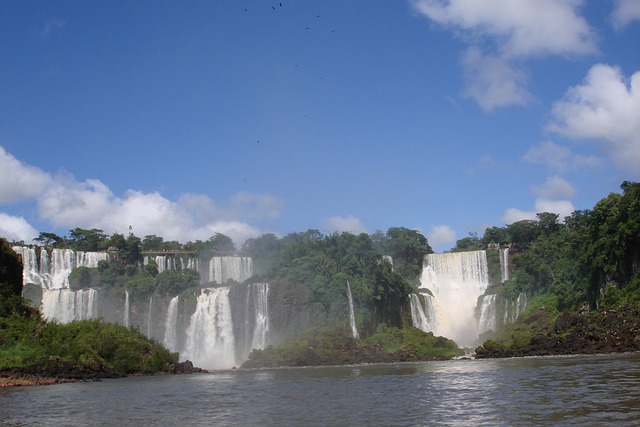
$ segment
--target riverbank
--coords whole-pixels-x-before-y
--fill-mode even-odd
[[[77,365],[56,361],[57,362],[43,365],[26,367],[4,369],[0,370],[0,387],[30,386],[47,385],[76,382],[80,382],[99,381],[106,378],[118,378],[130,376],[155,375],[176,375],[202,373],[208,373],[207,370],[193,366],[192,361],[187,361],[174,364],[166,370],[160,371],[152,374],[144,373],[132,373],[126,374],[108,369],[104,366],[96,365]]]
[[[489,339],[476,349],[476,358],[495,358],[535,356],[616,353],[640,351],[640,308],[629,305],[621,305],[614,308],[582,312],[564,312],[557,316],[550,317],[542,310],[525,319],[513,329],[506,329],[494,339]],[[523,327],[528,329],[523,332]]]

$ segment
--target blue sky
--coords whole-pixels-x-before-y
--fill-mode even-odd
[[[0,13],[0,236],[28,242],[42,231],[64,234],[74,227],[103,229],[107,233],[157,234],[168,240],[203,240],[220,231],[240,243],[268,231],[280,235],[312,228],[326,233],[344,231],[373,233],[396,225],[421,230],[436,250],[447,250],[472,231],[482,235],[486,226],[503,226],[545,210],[565,216],[575,209],[588,209],[626,180],[640,180],[640,0],[395,0],[304,1],[230,0],[178,2],[170,1],[112,1],[108,2],[1,0]]]

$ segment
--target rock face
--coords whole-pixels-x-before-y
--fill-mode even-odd
[[[488,341],[476,349],[476,358],[489,358],[573,354],[588,354],[618,352],[640,351],[640,309],[632,306],[621,306],[616,308],[584,313],[562,313],[548,329],[546,333],[533,335],[526,344],[517,346],[513,345],[508,346],[494,341]]]

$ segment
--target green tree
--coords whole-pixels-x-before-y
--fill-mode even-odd
[[[70,231],[69,243],[72,249],[80,251],[96,251],[104,249],[108,246],[108,239],[102,230],[94,228],[89,230],[80,228],[76,228]]]
[[[40,232],[38,237],[33,239],[37,243],[41,246],[46,246],[54,248],[58,248],[62,246],[64,239],[56,234],[47,232]]]

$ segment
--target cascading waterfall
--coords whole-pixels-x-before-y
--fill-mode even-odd
[[[509,280],[509,266],[508,259],[509,249],[508,247],[506,248],[499,248],[501,275],[501,282],[505,282]]]
[[[55,320],[61,323],[68,323],[75,320],[84,320],[93,319],[98,317],[98,292],[94,289],[90,289],[75,291],[68,289],[52,289],[43,291],[42,309],[42,313],[44,317],[50,320]]]
[[[412,321],[413,326],[418,328],[426,332],[432,331],[429,324],[426,316],[423,309],[418,295],[411,293],[410,296],[410,306]]]
[[[129,316],[130,308],[130,297],[129,293],[126,289],[125,292],[125,303],[123,313],[123,325],[127,327],[131,326],[130,325],[130,314]]]
[[[349,281],[347,279],[347,292],[349,307],[349,319],[350,325],[352,332],[353,337],[357,339],[359,336],[356,324],[353,304],[353,300]]]
[[[164,343],[165,347],[174,352],[179,351],[178,344],[178,333],[177,329],[178,315],[178,310],[179,296],[175,296],[175,297],[171,299],[168,307],[165,324],[165,328]]]
[[[468,346],[473,345],[478,336],[478,325],[474,315],[478,297],[483,295],[488,285],[488,270],[485,250],[442,254],[430,254],[426,256],[423,271],[421,277],[421,287],[428,289],[435,299],[434,305],[441,307],[437,314],[437,325],[436,330],[438,335],[443,335],[454,340],[461,346]]]
[[[478,328],[479,334],[490,330],[496,330],[496,294],[491,294],[489,295],[485,295],[481,297],[480,316],[478,324]]]
[[[508,324],[515,323],[519,316],[523,313],[526,308],[527,302],[527,297],[525,293],[520,293],[517,298],[515,302],[507,300],[505,303],[503,323]]]
[[[147,316],[147,337],[152,338],[153,338],[154,326],[153,322],[154,308],[154,295],[151,295],[149,302]]]
[[[263,349],[267,346],[269,338],[269,322],[268,297],[269,285],[266,283],[256,283],[251,285],[251,293],[253,297],[254,307],[254,320],[255,322],[252,345],[252,349]]]
[[[70,249],[53,249],[50,258],[48,252],[44,248],[40,248],[40,256],[38,260],[35,248],[20,246],[14,246],[13,250],[21,256],[23,261],[23,284],[32,283],[37,285],[44,289],[62,289],[69,288],[69,283],[68,276],[74,268],[79,267],[96,268],[99,261],[109,259],[108,253],[104,252],[92,252],[74,251]]]
[[[432,296],[426,293],[420,293],[424,299],[424,308],[418,295],[412,293],[410,296],[410,305],[413,325],[425,332],[431,332],[438,335],[437,307],[434,304],[434,300]]]
[[[209,263],[209,282],[215,282],[219,284],[223,284],[230,280],[242,283],[253,275],[253,261],[251,257],[213,257]]]
[[[196,310],[191,317],[186,334],[186,350],[183,355],[186,359],[190,360],[197,366],[212,369],[225,369],[233,367],[236,363],[235,356],[233,328],[229,298],[229,287],[211,288],[203,289],[197,300]]]

